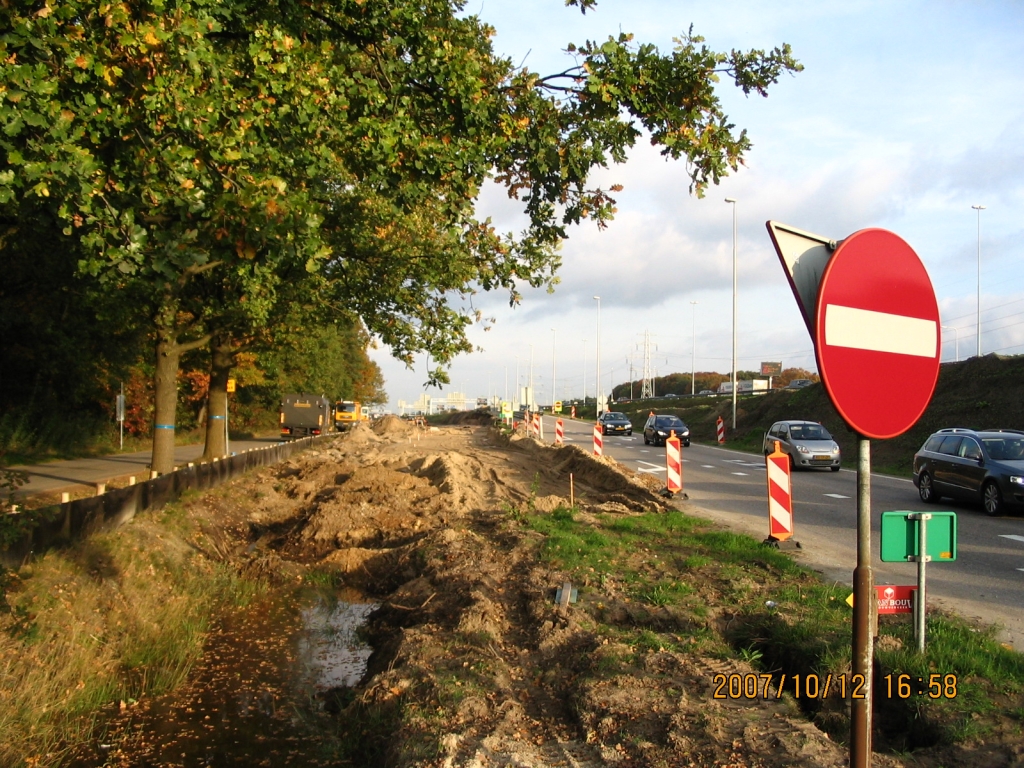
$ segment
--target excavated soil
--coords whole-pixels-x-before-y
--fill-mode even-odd
[[[848,753],[806,719],[789,698],[732,701],[712,699],[714,674],[752,673],[747,663],[661,649],[623,648],[596,635],[583,604],[561,613],[554,604],[555,589],[568,577],[537,560],[539,534],[515,523],[516,510],[549,511],[569,505],[571,473],[578,520],[599,514],[626,516],[669,508],[656,479],[627,471],[608,458],[596,458],[574,446],[552,447],[476,425],[421,428],[394,418],[357,426],[330,444],[258,473],[238,485],[229,500],[192,502],[190,512],[201,519],[214,549],[251,572],[287,585],[313,571],[333,573],[338,581],[380,603],[363,632],[374,649],[366,675],[356,688],[329,691],[320,698],[349,742],[347,764],[479,768],[486,766],[680,766],[837,767],[847,765]],[[689,628],[665,609],[633,605],[610,583],[583,583],[589,606],[601,601],[626,624],[667,627],[684,643]],[[985,764],[948,751],[945,764]],[[878,755],[874,766],[903,765],[902,761]],[[941,762],[907,760],[910,765],[937,765]]]

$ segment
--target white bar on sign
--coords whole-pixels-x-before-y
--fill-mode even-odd
[[[836,305],[827,304],[825,319],[825,341],[826,345],[933,358],[936,356],[938,333],[937,324],[931,320]]]

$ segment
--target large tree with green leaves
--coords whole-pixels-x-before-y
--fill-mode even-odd
[[[0,6],[0,205],[17,206],[37,196],[56,200],[66,231],[84,250],[78,269],[111,285],[141,291],[156,334],[156,416],[153,467],[165,472],[172,463],[175,374],[181,353],[209,341],[208,319],[221,308],[192,305],[195,281],[251,264],[274,280],[286,269],[321,273],[329,300],[359,314],[369,329],[406,360],[422,349],[442,364],[467,348],[465,329],[475,318],[458,299],[478,290],[504,289],[515,302],[520,284],[553,285],[565,227],[588,217],[603,225],[613,214],[614,199],[587,181],[593,168],[622,160],[646,130],[667,156],[686,160],[696,194],[739,165],[750,141],[727,121],[713,88],[724,73],[746,92],[762,92],[784,72],[799,69],[786,46],[770,51],[716,53],[690,33],[667,55],[626,35],[569,47],[574,63],[562,72],[541,76],[494,54],[490,28],[453,0],[157,0],[127,3],[15,1]],[[475,214],[475,201],[489,177],[521,201],[529,222],[522,234],[499,233]]]

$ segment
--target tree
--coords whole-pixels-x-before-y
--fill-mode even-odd
[[[166,472],[173,463],[175,380],[180,354],[209,342],[208,309],[190,303],[195,281],[252,264],[270,279],[298,266],[311,273],[322,270],[333,296],[405,360],[424,350],[441,366],[432,376],[443,381],[443,365],[468,347],[465,328],[480,319],[471,306],[474,291],[504,289],[516,303],[520,283],[554,286],[558,247],[569,226],[589,217],[604,226],[615,210],[610,191],[588,186],[591,169],[622,160],[645,130],[669,158],[685,158],[696,194],[738,166],[751,143],[727,121],[713,87],[723,73],[746,92],[763,93],[784,72],[800,69],[786,46],[770,51],[715,53],[690,31],[667,56],[627,35],[570,47],[574,65],[543,77],[494,54],[491,29],[474,16],[462,17],[458,0],[390,0],[379,2],[308,0],[152,0],[124,5],[67,0],[57,5],[15,1],[0,8],[3,100],[0,104],[0,205],[17,206],[38,197],[55,200],[66,231],[84,250],[78,269],[115,288],[141,291],[156,337],[154,469]],[[491,175],[521,202],[530,222],[525,232],[501,234],[476,217],[474,203]]]

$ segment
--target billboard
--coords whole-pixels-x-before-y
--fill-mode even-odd
[[[782,372],[782,362],[760,362],[760,374],[763,376],[780,376]]]

